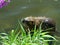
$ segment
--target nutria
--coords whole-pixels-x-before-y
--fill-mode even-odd
[[[55,28],[56,28],[56,25],[53,19],[50,18],[47,18],[47,17],[32,17],[32,16],[24,18],[21,20],[25,29],[26,29],[26,32],[28,32],[29,29],[30,31],[33,30],[36,24],[36,29],[39,29],[40,26],[41,25],[41,29],[44,30],[44,33],[46,31],[49,32],[49,35],[54,36],[54,34],[56,29]],[[49,45],[53,45],[51,40],[51,42],[49,42]],[[47,29],[52,28],[50,30],[47,30]],[[42,24],[42,25],[41,24]]]
[[[45,17],[35,17],[29,16],[31,17],[27,17],[23,19],[22,20],[23,25],[27,30],[28,32],[28,28],[30,30],[34,29],[35,24],[36,25],[36,29],[39,29],[41,23],[42,23],[41,28],[42,30],[47,31],[46,29],[53,28],[49,30],[51,32],[49,33],[54,33],[55,31],[56,25],[53,19]],[[50,34],[53,35],[55,34]]]

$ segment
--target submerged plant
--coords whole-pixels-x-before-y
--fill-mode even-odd
[[[26,33],[22,25],[19,23],[21,28],[20,31],[18,33],[16,32],[17,30],[13,30],[9,34],[6,34],[6,33],[0,33],[0,40],[2,40],[0,41],[2,43],[2,45],[48,45],[48,43],[47,43],[48,41],[56,41],[56,39],[53,37],[49,35],[45,35],[50,32],[42,32],[42,30],[40,28],[39,31],[36,30],[36,28],[34,28],[34,32],[33,35],[31,36],[31,34],[29,30],[28,34],[26,35]],[[45,39],[45,38],[53,38],[53,40]],[[41,28],[41,27],[40,27]],[[3,36],[2,36],[3,35]]]
[[[1,8],[8,5],[9,2],[10,4],[10,0],[0,0],[0,8]]]

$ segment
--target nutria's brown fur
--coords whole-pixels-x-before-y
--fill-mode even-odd
[[[55,29],[56,28],[55,25],[56,27],[54,20],[50,18],[44,17],[35,17],[29,16],[31,17],[27,17],[23,19],[22,18],[22,22],[27,32],[28,32],[28,28],[29,29],[31,30],[35,28],[34,27],[36,24],[36,28],[37,30],[42,22],[42,25],[41,26],[42,30],[47,31],[46,29],[53,28],[49,30],[50,34],[53,35],[54,35]]]
[[[40,25],[41,25],[41,29],[44,30],[44,33],[46,31],[49,32],[48,34],[52,36],[54,36],[54,34],[56,29],[55,28],[56,28],[56,25],[53,19],[50,18],[47,18],[47,17],[32,17],[31,15],[30,17],[27,17],[21,20],[23,24],[24,27],[25,27],[27,33],[29,29],[31,31],[32,29],[34,29],[35,26],[36,24],[36,29],[39,29]],[[49,45],[54,45],[52,44],[52,41],[47,43],[49,43]],[[51,28],[50,30],[47,30],[47,29]],[[50,38],[50,40],[53,40]],[[32,33],[32,34],[34,34]],[[41,24],[42,24],[42,25]]]

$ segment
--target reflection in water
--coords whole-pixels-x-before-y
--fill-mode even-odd
[[[21,9],[25,9],[29,7],[28,6],[25,6],[21,7]]]
[[[29,4],[31,1],[32,0],[28,0]]]
[[[57,1],[59,0],[55,0],[53,1]]]
[[[6,14],[8,15],[4,15],[7,16],[17,15],[21,13],[22,13],[28,8],[30,7],[26,6],[20,6],[22,7],[17,7],[19,8],[14,10],[16,11],[11,12],[10,15]]]

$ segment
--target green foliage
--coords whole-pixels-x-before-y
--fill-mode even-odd
[[[3,45],[48,45],[48,43],[46,42],[51,41],[55,41],[57,40],[53,37],[49,35],[45,35],[49,32],[42,32],[41,26],[39,30],[36,30],[36,25],[35,27],[33,31],[34,31],[33,35],[31,37],[30,30],[26,36],[26,33],[22,25],[21,24],[20,22],[19,24],[21,28],[21,29],[17,34],[16,30],[12,30],[9,34],[4,33],[0,33],[0,40],[2,41],[0,41],[2,44]],[[48,40],[50,39],[46,40],[43,38],[53,38],[55,40]],[[3,35],[3,36],[2,37],[2,35]]]

